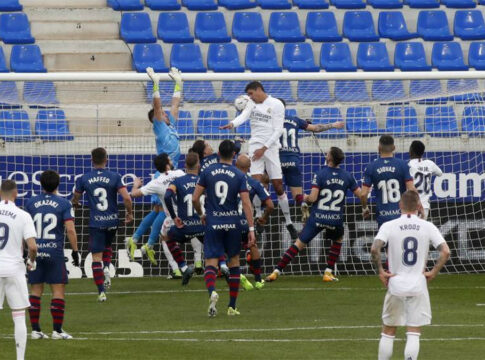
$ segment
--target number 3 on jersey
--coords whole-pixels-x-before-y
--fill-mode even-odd
[[[102,188],[96,188],[93,193],[98,199],[98,203],[96,205],[97,209],[101,211],[106,211],[108,208],[107,193],[106,189]]]

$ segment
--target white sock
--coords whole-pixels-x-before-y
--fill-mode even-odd
[[[174,259],[170,251],[167,246],[165,241],[162,241],[162,245],[163,251],[165,256],[168,261],[169,265],[172,269],[174,271],[178,270],[178,265],[176,261]]]
[[[262,203],[260,198],[256,195],[253,199],[253,203],[255,210],[257,219],[258,218],[262,216],[262,212],[261,205]]]
[[[24,360],[27,338],[27,330],[25,318],[25,310],[17,310],[12,312],[12,316],[14,324],[14,331],[16,347],[17,356],[17,360]]]
[[[325,270],[325,273],[329,272],[327,273],[332,273],[332,269],[331,269],[327,267]]]
[[[186,265],[183,266],[179,269],[183,272],[185,272],[187,270],[188,266]]]
[[[379,343],[379,347],[378,360],[387,360],[391,359],[393,351],[393,342],[395,337],[393,336],[388,335],[381,333],[381,338]]]
[[[284,216],[286,225],[292,224],[290,213],[290,210],[288,200],[286,193],[282,194],[284,195],[278,195],[278,202]]]
[[[201,261],[202,257],[202,244],[197,238],[193,238],[191,239],[191,243],[194,253],[194,262],[196,262]]]
[[[406,360],[417,360],[418,358],[419,348],[420,344],[419,343],[420,335],[419,333],[411,332],[407,332],[406,335],[407,335],[407,339],[405,348],[404,352]]]

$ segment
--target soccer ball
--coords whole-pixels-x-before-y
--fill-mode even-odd
[[[249,96],[245,95],[241,95],[237,97],[234,102],[234,105],[238,112],[239,111],[243,111],[245,108],[247,104],[250,99]]]

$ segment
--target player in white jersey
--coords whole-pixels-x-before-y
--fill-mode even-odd
[[[439,272],[449,258],[450,252],[449,248],[436,226],[418,217],[419,196],[416,191],[408,190],[402,194],[399,205],[401,210],[401,217],[384,223],[380,228],[371,249],[372,259],[378,269],[380,281],[388,288],[384,301],[382,316],[383,325],[378,354],[378,360],[387,360],[391,358],[393,350],[393,343],[397,326],[407,326],[407,339],[404,354],[405,360],[414,360],[418,359],[419,347],[420,327],[431,323],[431,309],[427,285]],[[426,271],[430,243],[439,250],[440,255],[432,270]],[[388,244],[389,273],[383,269],[381,258],[381,249]]]
[[[429,214],[430,208],[429,200],[432,195],[432,189],[431,182],[432,176],[442,176],[443,172],[432,160],[422,158],[425,151],[425,144],[418,140],[416,140],[411,143],[409,151],[410,157],[409,165],[410,169],[410,174],[414,180],[414,184],[418,192],[424,210],[423,213],[423,218],[426,220]]]
[[[35,270],[36,264],[37,247],[35,239],[36,233],[33,221],[30,215],[16,206],[15,201],[17,194],[17,188],[16,183],[12,180],[6,180],[1,183],[0,222],[0,308],[2,310],[5,296],[11,310],[14,324],[14,333],[16,345],[17,360],[24,360],[27,338],[27,331],[25,319],[25,309],[30,306],[25,267],[23,259],[23,242],[27,242],[28,252],[27,266],[29,271]]]
[[[288,199],[283,187],[282,172],[279,154],[280,142],[279,140],[284,131],[285,108],[281,101],[265,93],[263,85],[259,82],[253,81],[246,86],[245,90],[250,99],[242,112],[232,121],[227,125],[220,128],[223,129],[231,129],[237,127],[250,120],[251,136],[249,142],[249,155],[252,161],[250,171],[252,177],[261,182],[265,169],[278,196],[278,203],[281,209],[285,219],[286,226],[293,240],[298,239],[298,233],[291,220]],[[255,201],[255,207],[260,207],[260,200],[257,204]]]

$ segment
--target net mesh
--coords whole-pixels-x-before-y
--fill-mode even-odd
[[[304,191],[309,192],[311,176],[324,165],[324,153],[329,146],[338,146],[347,153],[343,166],[360,180],[367,165],[377,157],[378,136],[385,133],[395,136],[397,157],[408,159],[407,151],[412,140],[421,139],[426,145],[425,157],[434,161],[445,172],[442,177],[433,178],[430,220],[440,228],[452,251],[452,258],[445,268],[447,272],[480,272],[485,270],[484,182],[485,146],[485,108],[483,96],[484,87],[481,80],[398,80],[364,81],[263,81],[267,94],[286,100],[288,113],[316,123],[346,122],[346,129],[330,131],[314,135],[301,131],[299,141],[302,152],[302,174]],[[14,178],[19,184],[19,204],[40,191],[39,177],[42,170],[52,168],[61,174],[60,196],[71,198],[76,177],[91,169],[89,154],[94,147],[105,146],[109,155],[109,168],[122,174],[124,183],[130,188],[135,176],[142,177],[147,182],[153,174],[152,159],[156,152],[154,136],[146,115],[151,106],[151,84],[144,82],[0,82],[0,178]],[[222,139],[238,136],[249,139],[250,125],[243,125],[234,132],[220,131],[219,127],[235,117],[234,98],[243,93],[246,82],[237,81],[185,82],[177,126],[180,136],[182,154],[186,153],[196,138],[209,140],[215,149]],[[348,274],[374,273],[370,264],[370,246],[377,229],[375,219],[363,221],[357,200],[349,195],[346,204],[346,220],[344,241],[337,267],[339,273]],[[151,207],[149,197],[135,201],[135,224],[120,228],[114,248],[113,271],[119,276],[161,276],[169,273],[169,267],[159,244],[155,247],[158,264],[154,266],[137,252],[135,262],[130,262],[124,247],[124,240],[130,236]],[[277,207],[261,240],[264,273],[270,272],[292,241],[285,227],[282,214]],[[319,274],[325,269],[330,243],[321,234],[285,269],[285,273],[302,274]],[[68,262],[71,278],[91,274],[88,252],[88,210],[85,206],[76,212],[76,224],[82,251],[83,266],[77,269]],[[161,95],[164,106],[169,111],[173,83],[161,82]],[[292,218],[298,230],[302,228],[300,209],[292,205]],[[191,263],[192,251],[190,245],[186,245],[187,257]],[[438,255],[430,252],[430,260]],[[247,151],[247,143],[241,151]]]

